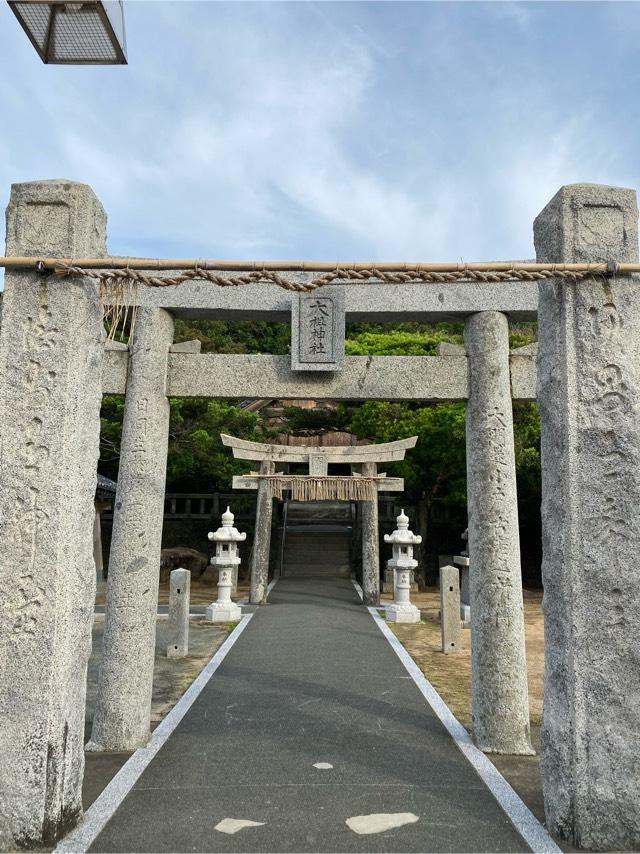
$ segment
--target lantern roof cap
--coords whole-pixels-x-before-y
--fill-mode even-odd
[[[246,540],[246,532],[240,533],[234,525],[234,515],[228,506],[221,518],[223,524],[214,532],[209,532],[208,539],[215,542],[241,542]]]
[[[384,534],[384,541],[391,544],[416,545],[422,543],[422,537],[413,533],[409,528],[409,519],[402,509],[397,518],[397,528],[389,535]]]

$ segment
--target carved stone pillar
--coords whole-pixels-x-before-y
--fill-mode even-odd
[[[379,543],[377,492],[374,500],[361,501],[362,519],[362,573],[363,601],[366,606],[375,606],[380,604],[380,566]],[[362,475],[368,477],[375,477],[377,470],[377,463],[365,462],[362,466]]]
[[[558,279],[540,283],[539,320],[538,395],[541,416],[543,563],[545,638],[545,672],[541,764],[546,818],[550,830],[582,847],[598,850],[638,850],[640,846],[640,764],[637,757],[640,725],[640,589],[634,556],[640,547],[640,282],[636,277],[594,277],[574,283]],[[542,262],[638,261],[637,201],[633,190],[594,185],[564,186],[536,219],[534,229],[537,258]]]
[[[147,743],[150,735],[150,718],[155,648],[155,638],[169,421],[169,402],[166,396],[167,357],[173,337],[173,317],[163,309],[141,309],[138,313],[130,352],[119,470],[115,503],[107,591],[105,627],[96,706],[89,750],[133,750]]]
[[[472,708],[474,740],[486,752],[513,754],[531,754],[529,713],[520,556],[509,358],[508,323],[506,315],[491,311],[472,315],[465,323],[465,344],[469,362],[469,395],[466,418],[472,655]]]
[[[250,600],[251,604],[266,604],[267,596],[269,561],[273,500],[269,492],[265,480],[260,480],[257,492],[256,519],[251,564]],[[270,461],[262,461],[260,467],[260,474],[264,475],[273,474],[275,469],[274,463]]]
[[[95,583],[92,536],[100,421],[102,351],[104,334],[96,286],[81,280],[41,276],[35,272],[35,257],[106,256],[106,216],[90,187],[67,181],[46,181],[13,185],[7,213],[7,255],[34,255],[34,271],[6,271],[0,356],[0,850],[54,845],[82,816],[81,791],[82,786],[86,672],[91,645]]]

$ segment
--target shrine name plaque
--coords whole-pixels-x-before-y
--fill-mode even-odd
[[[338,371],[344,367],[345,342],[345,297],[343,287],[334,286],[320,288],[312,293],[294,294],[292,305],[292,370],[321,371]]]

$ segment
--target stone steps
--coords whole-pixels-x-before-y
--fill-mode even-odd
[[[283,573],[283,577],[289,578],[302,577],[317,577],[346,578],[350,577],[350,569],[349,565],[342,565],[338,566],[327,563],[323,565],[298,564],[286,566]]]
[[[304,531],[287,530],[285,545],[283,568],[283,577],[299,577],[316,576],[349,578],[350,574],[349,547],[350,543],[350,534],[348,529],[342,528],[320,532],[315,531],[311,528]]]

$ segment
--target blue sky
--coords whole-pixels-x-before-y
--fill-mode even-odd
[[[640,5],[633,3],[344,3],[125,2],[129,66],[105,68],[43,66],[4,1],[0,5],[0,204],[7,205],[10,182],[62,177],[90,183],[109,215],[109,249],[112,254],[250,259],[387,260],[471,260],[533,257],[531,225],[536,214],[563,183],[589,181],[635,187],[640,185],[640,123],[637,110],[640,87]]]

